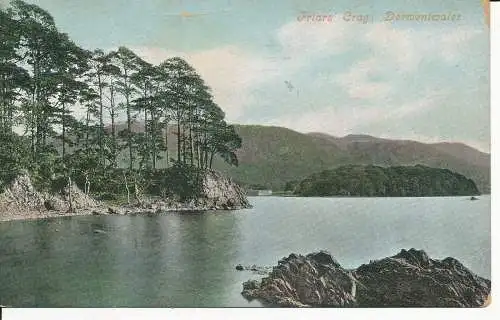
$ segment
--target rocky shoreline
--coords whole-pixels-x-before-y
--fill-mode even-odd
[[[67,187],[56,194],[52,194],[40,192],[35,189],[28,174],[21,174],[8,185],[0,195],[0,222],[4,221],[38,219],[68,216],[93,215],[143,215],[159,214],[171,212],[199,212],[217,210],[238,210],[252,207],[248,201],[243,190],[229,179],[214,171],[209,171],[204,180],[202,195],[196,199],[183,203],[170,199],[158,199],[146,198],[131,204],[127,204],[116,206],[109,206],[102,202],[94,199],[74,185],[69,191]]]
[[[491,286],[490,281],[472,273],[457,260],[450,257],[440,260],[429,258],[423,250],[403,250],[396,255],[364,264],[353,270],[344,269],[328,252],[324,251],[303,255],[292,254],[280,260],[270,273],[260,281],[253,280],[243,283],[242,295],[249,300],[257,299],[266,306],[277,307],[469,307],[480,307],[488,305]]]

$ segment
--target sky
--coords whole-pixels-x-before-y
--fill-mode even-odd
[[[367,134],[380,137],[434,142],[443,141],[462,142],[486,152],[490,150],[489,69],[489,34],[480,0],[397,0],[329,0],[274,0],[100,0],[28,0],[51,12],[60,30],[69,34],[74,41],[85,48],[111,50],[121,46],[127,46],[149,62],[158,63],[171,56],[181,56],[194,66],[212,89],[215,99],[232,123],[282,126],[302,132],[322,132],[338,136],[350,134]],[[404,14],[437,15],[438,21],[402,20]],[[331,21],[308,21],[303,15],[332,16]]]

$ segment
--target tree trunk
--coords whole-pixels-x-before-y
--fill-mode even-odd
[[[68,195],[69,207],[68,212],[73,213],[74,211],[72,200],[72,181],[70,176],[68,176]]]
[[[85,176],[85,194],[88,195],[89,195],[90,191],[90,182],[88,177],[88,173],[86,173]]]
[[[189,145],[190,151],[189,149],[190,155],[190,163],[192,167],[194,164],[194,147],[193,143],[192,128],[192,121],[189,126]]]
[[[126,67],[124,71],[125,72],[124,76],[125,92],[126,103],[127,125],[128,132],[127,137],[127,141],[129,152],[129,170],[133,170],[134,160],[133,156],[132,139],[132,121],[131,116],[130,97],[128,79],[128,75]]]
[[[62,162],[65,163],[66,147],[66,129],[65,120],[66,110],[65,103],[63,103],[62,106]]]
[[[166,160],[166,168],[170,167],[169,166],[169,157],[168,142],[169,126],[168,121],[166,121],[165,130],[165,142]]]
[[[181,161],[181,131],[180,120],[178,120],[177,123],[177,160],[179,164]]]
[[[87,155],[91,154],[90,153],[89,146],[89,133],[90,115],[90,111],[91,110],[87,109],[86,118],[86,122],[85,131],[86,129],[85,138],[85,150],[87,151]]]
[[[115,117],[116,117],[115,113],[114,92],[114,88],[113,84],[111,84],[110,89],[110,112],[111,120],[112,142],[112,154],[113,168],[117,169],[117,147],[115,121]]]
[[[149,140],[149,134],[148,132],[150,129],[147,122],[148,120],[147,110],[145,108],[144,113],[144,132],[143,151],[142,158],[143,163],[145,163],[146,168],[149,167],[150,154],[149,147],[148,138]]]
[[[156,126],[157,128],[157,122],[156,124],[157,119],[155,115],[155,113],[152,109],[151,114],[151,121],[152,133],[151,137],[152,143],[152,166],[154,171],[156,168],[156,162],[157,156],[156,147],[157,147],[156,143],[158,138],[157,135],[157,131]]]
[[[98,134],[99,154],[99,163],[104,166],[104,156],[103,135],[104,128],[103,113],[103,96],[101,78],[100,69],[98,72],[98,76],[99,98],[99,130]]]
[[[125,172],[123,174],[124,178],[125,186],[127,193],[127,203],[130,204],[130,190],[128,186],[128,183],[127,178]]]
[[[142,200],[140,198],[140,193],[139,186],[138,186],[136,177],[134,174],[134,194],[135,200],[136,200],[138,204],[142,205]]]
[[[216,153],[212,152],[210,158],[209,168],[210,168],[211,170],[212,166],[214,155]]]

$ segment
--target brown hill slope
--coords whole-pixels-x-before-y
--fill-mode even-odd
[[[350,135],[343,137],[335,137],[321,133],[302,134],[286,128],[274,127],[237,125],[237,130],[243,140],[243,147],[238,153],[241,165],[237,168],[230,168],[221,163],[217,164],[219,168],[233,176],[236,180],[252,184],[262,184],[274,189],[282,189],[286,181],[304,178],[307,174],[348,164],[356,164],[365,165],[370,164],[382,166],[423,164],[432,167],[449,169],[462,174],[474,180],[483,194],[490,192],[490,155],[479,151],[463,144],[451,143],[443,143],[429,144],[407,140],[395,140],[385,139],[364,135]]]

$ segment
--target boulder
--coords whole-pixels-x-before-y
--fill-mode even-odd
[[[108,214],[115,215],[122,215],[124,214],[123,210],[122,210],[118,208],[112,207],[108,207],[107,212]]]
[[[484,305],[490,292],[491,282],[472,273],[457,260],[450,257],[442,260],[432,259],[422,250],[403,250],[394,256],[364,264],[354,270],[345,270],[326,250],[304,256],[295,254],[280,260],[267,277],[259,281],[244,282],[242,295],[248,299],[257,299],[267,305],[286,307],[310,306],[321,307],[479,307]]]
[[[249,289],[249,284],[243,291],[244,296],[251,299],[256,298],[266,304],[282,306],[322,306],[337,307],[352,306],[357,303],[352,293],[352,288],[356,285],[350,273],[339,266],[335,263],[327,263],[336,261],[327,252],[323,251],[324,252],[314,253],[307,256],[292,254],[288,257],[280,260],[278,266],[274,267],[268,277],[264,278],[258,286],[258,289]]]
[[[360,266],[355,272],[355,276],[364,286],[360,288],[358,300],[365,307],[398,307],[402,306],[409,307],[478,307],[483,305],[489,294],[491,285],[490,281],[475,275],[454,258],[447,258],[442,260],[430,259],[425,252],[420,250],[410,249],[409,251],[403,250],[394,256],[375,261],[367,265]]]

